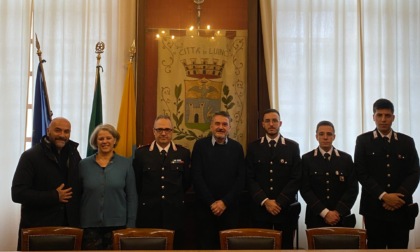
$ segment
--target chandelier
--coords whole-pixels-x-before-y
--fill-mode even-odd
[[[207,37],[214,40],[217,36],[224,36],[224,31],[218,30],[213,30],[210,25],[206,25],[204,29],[201,26],[201,17],[202,5],[205,0],[192,0],[196,5],[196,26],[192,25],[186,29],[158,29],[158,32],[156,34],[156,39],[159,39],[163,37],[168,38],[174,39],[178,36],[190,36],[191,38],[198,37]]]

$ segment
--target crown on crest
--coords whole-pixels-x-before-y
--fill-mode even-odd
[[[186,74],[186,76],[194,78],[202,79],[203,78],[210,79],[214,79],[221,78],[225,64],[225,61],[219,62],[221,60],[217,59],[212,59],[212,60],[205,58],[198,60],[194,58],[189,58],[191,59],[186,59],[182,60],[182,63],[184,67]]]

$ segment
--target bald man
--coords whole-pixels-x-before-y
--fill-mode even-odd
[[[14,175],[11,191],[13,201],[21,204],[21,218],[19,230],[19,235],[18,250],[20,250],[20,229],[30,227],[53,226],[71,226],[78,227],[80,224],[79,212],[78,164],[81,159],[80,155],[77,149],[78,144],[70,140],[71,126],[70,122],[65,118],[60,117],[52,120],[47,130],[47,135],[42,138],[39,144],[24,152],[21,156]]]

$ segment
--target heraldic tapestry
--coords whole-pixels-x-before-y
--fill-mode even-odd
[[[246,111],[246,105],[247,35],[247,31],[229,31],[229,35],[211,37],[195,36],[183,36],[175,38],[163,37],[158,40],[158,65],[157,106],[157,114],[166,114],[171,116],[174,128],[172,140],[192,150],[195,140],[210,135],[210,121],[213,114],[218,111],[227,111],[232,117],[230,136],[246,147],[246,124],[247,118]]]

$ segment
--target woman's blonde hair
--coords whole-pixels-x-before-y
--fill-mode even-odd
[[[99,131],[103,130],[108,131],[116,140],[116,144],[115,142],[114,148],[116,147],[119,141],[120,137],[120,135],[118,131],[112,125],[108,124],[100,124],[95,128],[90,137],[90,141],[89,142],[91,147],[96,150],[98,148],[97,143],[97,139],[99,132]]]

